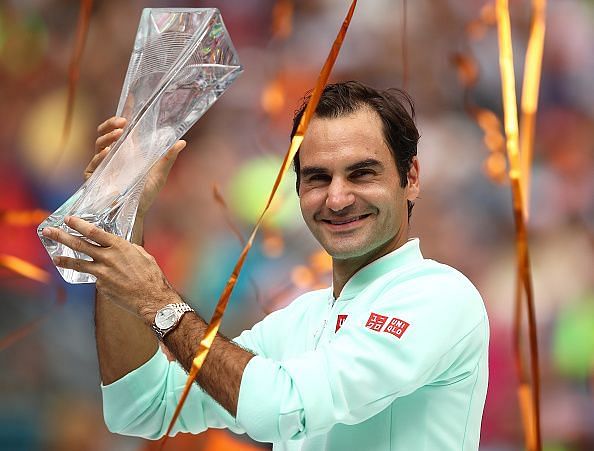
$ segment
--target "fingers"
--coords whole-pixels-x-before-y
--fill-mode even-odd
[[[93,173],[100,163],[104,160],[108,153],[111,147],[106,147],[98,153],[94,155],[94,156],[87,166],[84,171],[84,177],[86,181]]]
[[[109,132],[98,137],[95,143],[95,152],[99,152],[112,145],[123,133],[123,128],[117,128]]]
[[[97,250],[100,248],[81,238],[73,236],[58,228],[45,227],[42,232],[44,236],[58,242],[63,244],[73,250],[86,254],[95,260],[97,257]]]
[[[171,169],[179,154],[187,145],[186,141],[182,140],[179,140],[167,151],[161,159],[156,165],[161,176],[166,177]]]
[[[99,152],[112,144],[120,137],[127,122],[125,118],[113,116],[98,126],[97,130],[99,137],[95,143],[95,148],[96,152]]]
[[[96,243],[102,247],[109,247],[115,245],[119,238],[84,220],[73,216],[67,216],[65,220],[66,225],[77,231],[82,235]],[[92,254],[86,254],[88,255],[94,258]],[[98,247],[92,246],[96,249]]]
[[[89,178],[97,167],[103,160],[109,151],[111,145],[121,137],[123,133],[123,128],[127,122],[125,118],[113,116],[98,126],[97,131],[100,135],[95,142],[95,150],[96,154],[84,170],[84,177],[86,181]]]
[[[165,153],[164,158],[169,164],[169,166],[172,166],[180,152],[186,147],[187,143],[183,140],[179,140]]]
[[[106,232],[99,228],[79,218],[73,217],[66,217],[65,222],[68,226],[77,231],[87,238],[98,244],[99,246],[94,245],[83,239],[71,235],[60,229],[51,227],[44,228],[42,232],[44,236],[65,245],[73,250],[82,252],[95,260],[100,256],[101,247],[108,247],[114,245],[118,239],[116,236]]]
[[[98,126],[97,131],[98,135],[104,135],[110,132],[115,129],[119,128],[123,128],[126,124],[126,118],[113,116],[102,123]]]
[[[68,257],[61,256],[59,257],[54,257],[53,260],[55,265],[66,269],[70,269],[74,270],[78,272],[85,273],[94,274],[93,272],[95,269],[95,262],[86,260],[72,258]]]

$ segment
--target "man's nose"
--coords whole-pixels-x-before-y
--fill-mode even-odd
[[[354,203],[355,197],[347,181],[334,177],[328,188],[328,192],[326,202],[326,207],[335,212],[343,210]]]

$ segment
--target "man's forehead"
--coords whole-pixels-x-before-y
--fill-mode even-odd
[[[351,114],[334,118],[328,118],[314,116],[299,151],[300,166],[319,165],[323,162],[330,163],[338,159],[346,166],[363,160],[372,159],[380,161],[386,158],[391,158],[391,153],[385,141],[383,132],[382,123],[377,113],[368,109],[360,109]]]

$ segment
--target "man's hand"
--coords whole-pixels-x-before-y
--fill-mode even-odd
[[[97,278],[96,310],[95,315],[97,349],[102,383],[107,385],[119,379],[148,361],[158,348],[157,339],[148,325],[154,320],[154,314],[163,304],[180,302],[179,296],[171,288],[153,258],[140,247],[129,243],[75,218],[68,218],[66,223],[99,245],[71,236],[55,229],[44,229],[44,235],[75,249],[79,249],[93,258],[92,262],[58,257],[56,265],[94,274]],[[150,170],[139,203],[131,238],[133,243],[142,243],[144,217],[162,188],[179,153],[186,145],[185,141],[177,141]],[[114,143],[123,135],[127,122],[125,118],[113,117],[99,125],[94,156],[84,171],[85,180],[89,178],[109,153]]]
[[[170,285],[153,257],[141,247],[105,231],[79,218],[67,217],[65,221],[67,225],[95,244],[84,239],[73,236],[60,229],[47,227],[43,231],[43,235],[72,249],[83,253],[91,257],[94,261],[64,257],[55,257],[54,262],[57,266],[94,275],[97,279],[96,286],[98,293],[135,315],[144,319],[147,324],[151,323],[157,310],[170,302],[179,302],[179,297]]]
[[[64,257],[53,258],[56,266],[92,274],[97,278],[96,286],[98,295],[107,298],[126,310],[141,318],[147,326],[153,322],[157,310],[168,304],[180,302],[180,297],[171,287],[153,257],[141,247],[109,233],[79,218],[67,217],[65,221],[67,225],[95,244],[67,233],[60,229],[47,227],[43,231],[43,235],[91,257],[93,261]],[[236,416],[242,376],[246,366],[255,355],[217,335],[211,350],[211,357],[206,361],[198,381],[207,392],[234,416]],[[154,335],[145,327],[140,329],[152,339],[147,343],[142,335],[132,334],[139,340],[138,345],[145,343],[145,347],[130,354],[130,331],[133,324],[128,321],[118,324],[116,315],[110,319],[111,333],[97,334],[102,379],[105,384],[111,383],[147,361],[156,351]],[[188,372],[191,368],[198,344],[206,332],[207,324],[196,313],[184,315],[185,321],[167,336],[167,346]],[[98,323],[98,332],[105,325]],[[113,337],[115,324],[118,334]]]
[[[164,185],[171,169],[178,155],[186,147],[186,141],[180,140],[175,143],[165,154],[151,169],[148,175],[140,201],[137,213],[137,217],[142,220],[150,208],[158,194]],[[111,150],[111,147],[122,135],[127,122],[125,118],[113,116],[98,126],[97,131],[99,135],[95,143],[95,154],[94,156],[84,171],[85,180],[89,178]]]

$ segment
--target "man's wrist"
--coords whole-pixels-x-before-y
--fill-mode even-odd
[[[173,289],[169,288],[162,296],[156,296],[142,304],[139,309],[139,315],[148,326],[152,327],[156,315],[159,310],[169,304],[175,304],[183,302],[183,300]]]
[[[163,341],[166,335],[176,329],[185,314],[189,312],[195,312],[189,304],[182,302],[174,304],[168,304],[157,312],[152,328],[159,340]]]

